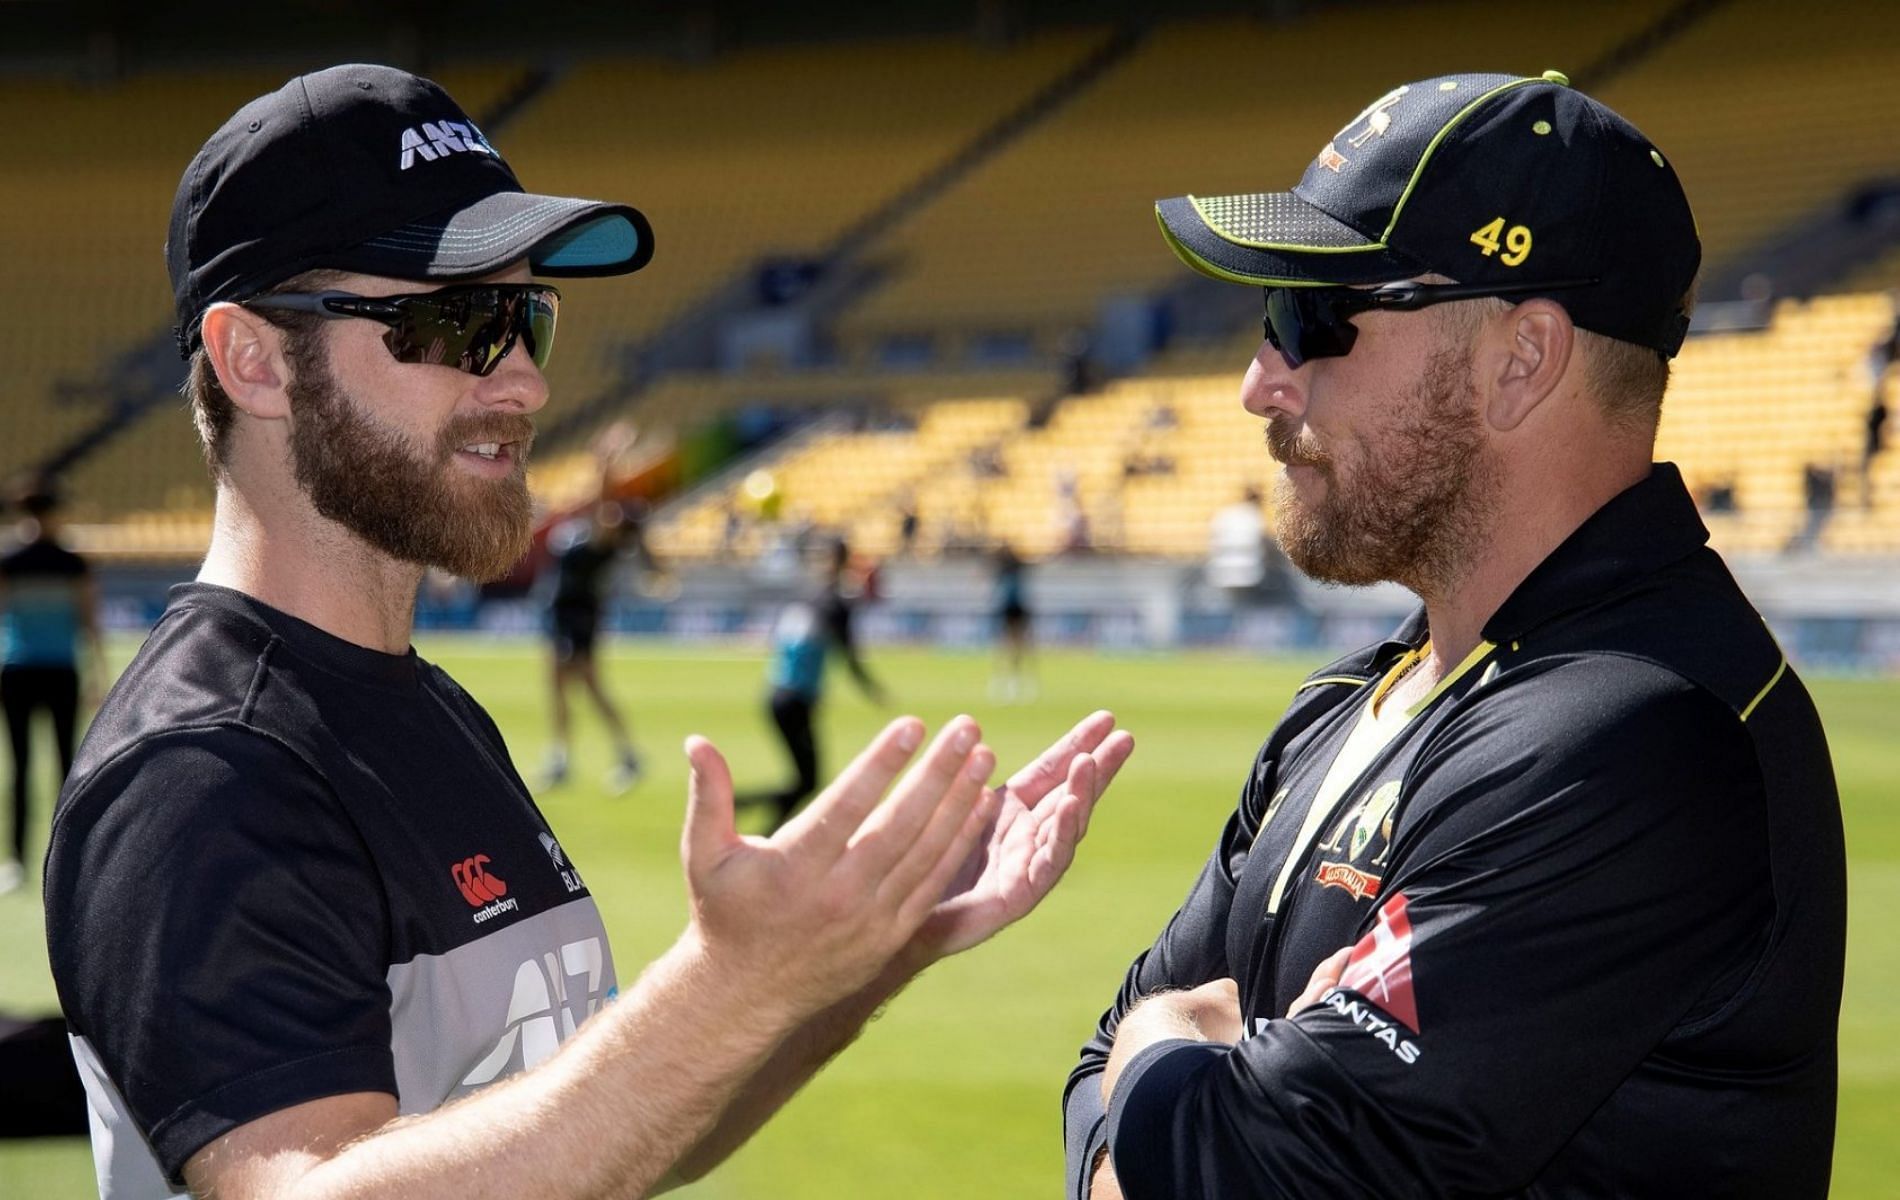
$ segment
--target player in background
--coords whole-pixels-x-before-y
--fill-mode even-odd
[[[19,544],[0,557],[0,707],[4,707],[12,763],[11,788],[12,833],[11,856],[0,860],[0,894],[17,889],[24,881],[31,808],[33,717],[42,710],[50,718],[60,785],[71,769],[82,688],[79,661],[83,642],[91,690],[101,689],[105,674],[99,629],[97,582],[85,559],[62,544],[60,536],[60,496],[52,479],[33,479],[22,486],[14,500],[23,515],[15,530]]]
[[[596,439],[594,451],[599,476],[595,503],[584,513],[550,530],[548,548],[552,563],[552,582],[548,605],[551,709],[553,740],[538,782],[545,789],[563,784],[569,774],[571,721],[569,693],[577,683],[592,702],[612,740],[616,763],[605,784],[616,795],[632,787],[642,775],[642,764],[619,706],[600,677],[597,649],[599,626],[618,564],[632,557],[643,570],[659,569],[644,538],[643,524],[624,502],[613,498],[614,477],[637,441],[637,430],[629,423],[615,422]]]
[[[1009,542],[1004,540],[994,553],[993,615],[998,627],[997,658],[989,685],[990,698],[1000,703],[1028,702],[1036,698],[1037,686],[1030,660],[1032,646],[1033,618],[1028,603],[1026,581],[1028,566]]]
[[[1263,495],[1258,485],[1246,484],[1236,501],[1219,509],[1210,522],[1206,579],[1225,594],[1231,607],[1243,607],[1257,598],[1266,578],[1267,565],[1266,526],[1262,514]]]
[[[767,710],[793,767],[793,780],[783,787],[750,793],[739,800],[741,807],[763,806],[772,810],[775,829],[783,826],[803,802],[817,790],[821,772],[815,721],[822,697],[828,660],[836,653],[865,697],[881,707],[889,703],[889,696],[863,663],[853,631],[853,607],[865,597],[861,581],[851,578],[849,545],[840,537],[825,544],[821,580],[813,594],[787,605],[778,615],[771,634]]]

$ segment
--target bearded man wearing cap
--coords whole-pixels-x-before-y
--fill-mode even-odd
[[[1128,972],[1065,1091],[1069,1195],[1138,1199],[1330,1196],[1824,1196],[1829,1184],[1845,927],[1844,840],[1828,748],[1808,693],[1714,551],[1675,466],[1651,460],[1669,361],[1684,339],[1700,249],[1688,203],[1668,159],[1629,123],[1552,72],[1540,78],[1459,74],[1396,87],[1340,129],[1291,192],[1163,200],[1157,210],[1167,243],[1196,271],[1265,290],[1265,337],[1241,388],[1277,462],[1277,532],[1292,563],[1316,580],[1353,585],[1395,580],[1423,602],[1394,633],[1308,677],[1241,780],[1239,802],[1182,907]]]
[[[387,67],[343,66],[301,77],[239,110],[206,144],[180,181],[167,249],[192,408],[218,489],[214,537],[198,580],[182,587],[93,722],[56,813],[45,883],[50,958],[89,1100],[102,1196],[256,1198],[642,1195],[709,1169],[748,1136],[910,976],[1026,913],[1064,871],[1093,803],[1133,746],[1105,712],[1089,718],[1000,790],[983,786],[995,762],[969,717],[952,720],[909,770],[926,731],[914,717],[893,721],[802,815],[769,840],[736,835],[729,773],[710,742],[688,739],[692,778],[682,849],[692,915],[685,933],[624,991],[583,871],[546,826],[483,708],[409,646],[415,591],[426,566],[489,579],[519,559],[530,533],[525,469],[560,300],[534,277],[634,272],[654,251],[647,220],[626,205],[527,194],[477,126],[435,84]]]

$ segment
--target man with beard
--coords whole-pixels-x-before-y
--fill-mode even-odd
[[[692,779],[681,846],[692,916],[682,937],[621,995],[601,920],[581,873],[540,816],[483,708],[409,647],[414,597],[425,566],[487,579],[509,568],[528,544],[525,468],[560,296],[530,275],[618,274],[644,266],[653,244],[645,219],[626,205],[528,195],[469,118],[434,84],[386,67],[344,66],[302,77],[244,107],[207,143],[180,182],[167,249],[193,408],[219,492],[213,541],[197,582],[183,586],[92,724],[57,812],[45,884],[50,958],[89,1099],[101,1195],[263,1197],[647,1194],[727,1156],[918,969],[985,938],[1032,907],[1063,872],[1092,804],[1131,746],[1097,713],[999,792],[982,786],[995,761],[968,717],[952,720],[902,779],[926,732],[913,717],[892,722],[809,809],[770,841],[736,834],[729,772],[710,742],[688,739]]]
[[[1278,537],[1297,568],[1331,584],[1402,583],[1423,602],[1393,635],[1312,674],[1250,766],[1235,810],[1183,906],[1131,967],[1064,1095],[1071,1197],[1824,1195],[1829,1183],[1845,922],[1843,838],[1832,768],[1812,702],[1715,553],[1675,467],[1651,461],[1669,360],[1682,345],[1700,249],[1689,207],[1669,162],[1631,124],[1551,74],[1450,76],[1396,87],[1346,124],[1291,192],[1160,201],[1157,215],[1174,252],[1205,275],[1265,288],[1266,335],[1241,389],[1276,461]]]

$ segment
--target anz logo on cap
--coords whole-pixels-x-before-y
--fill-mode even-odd
[[[450,154],[460,152],[473,152],[499,157],[478,129],[470,122],[446,120],[438,122],[426,122],[402,131],[400,147],[401,155],[400,170],[408,171],[419,158],[431,162]]]

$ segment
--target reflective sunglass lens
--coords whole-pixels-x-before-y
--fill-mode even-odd
[[[549,288],[486,288],[456,289],[400,299],[400,314],[383,338],[393,356],[400,362],[449,365],[467,373],[484,377],[492,373],[518,339],[525,339],[537,367],[545,367],[552,349],[558,294]]]
[[[522,324],[523,335],[526,339],[530,353],[538,368],[545,368],[551,356],[554,339],[558,306],[556,297],[551,293],[529,295],[524,300],[526,314]]]

